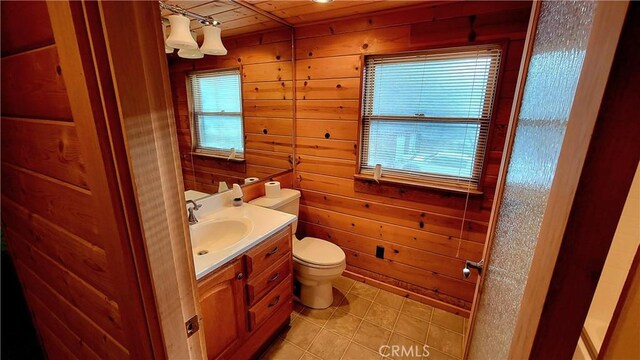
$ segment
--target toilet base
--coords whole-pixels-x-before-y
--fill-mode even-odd
[[[311,286],[300,283],[300,301],[304,306],[315,309],[324,309],[329,307],[333,302],[333,298],[332,281],[316,284]]]

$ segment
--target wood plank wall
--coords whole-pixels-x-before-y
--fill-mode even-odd
[[[173,55],[169,56],[169,64],[172,88],[185,188],[211,193],[217,192],[219,181],[226,181],[229,186],[233,183],[243,183],[245,178],[250,177],[266,178],[275,174],[292,168],[293,97],[291,32],[287,27],[259,34],[229,38],[222,40],[229,53],[225,56],[206,56],[202,59],[194,60],[183,59]],[[239,68],[241,72],[245,138],[245,162],[231,162],[227,160],[191,154],[192,144],[188,103],[186,77],[190,71]]]
[[[296,136],[295,143],[296,165],[296,187],[302,191],[299,228],[301,234],[330,240],[343,248],[347,255],[347,268],[350,272],[397,288],[432,304],[467,314],[473,299],[476,277],[465,279],[461,276],[465,259],[477,260],[481,258],[518,73],[531,6],[530,2],[498,2],[453,2],[296,28]],[[393,53],[433,48],[470,45],[479,43],[495,43],[504,45],[503,65],[490,133],[483,183],[483,195],[466,197],[460,194],[389,185],[378,185],[354,180],[358,151],[361,81],[363,55]],[[375,258],[376,245],[385,247],[385,259]]]
[[[3,233],[16,266],[37,330],[49,358],[82,359],[124,359],[151,353],[146,323],[136,324],[138,317],[127,310],[140,304],[139,294],[127,291],[128,285],[123,283],[137,275],[126,272],[131,268],[122,265],[124,251],[112,251],[120,245],[120,239],[102,236],[99,224],[102,204],[96,203],[95,194],[108,190],[92,188],[82,143],[96,138],[80,138],[76,125],[85,120],[73,118],[64,78],[58,55],[62,48],[56,44],[46,2],[2,2],[2,73],[1,80],[2,100],[1,123],[2,217]],[[27,27],[20,19],[39,19]],[[113,264],[122,264],[118,269],[112,268]]]

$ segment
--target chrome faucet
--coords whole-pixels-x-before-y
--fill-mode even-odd
[[[194,211],[196,211],[202,207],[202,205],[201,204],[197,204],[195,201],[191,200],[187,200],[186,203],[189,204],[193,204],[193,207],[190,207],[186,210],[188,210],[188,219],[189,225],[193,225],[199,222],[195,215]]]

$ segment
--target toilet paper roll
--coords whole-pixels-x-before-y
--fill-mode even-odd
[[[267,182],[265,185],[265,194],[267,198],[275,198],[280,197],[280,182],[276,181],[270,181],[272,182]]]
[[[247,184],[259,181],[260,179],[256,177],[248,177],[250,178],[245,178],[244,180],[244,184]]]

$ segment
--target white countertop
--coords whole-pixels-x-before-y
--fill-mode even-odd
[[[214,212],[204,214],[204,218],[198,218],[199,223],[193,226],[211,221],[230,220],[243,218],[248,219],[253,223],[253,227],[249,233],[237,243],[230,247],[222,250],[208,253],[204,255],[198,255],[192,250],[194,261],[196,275],[196,279],[200,279],[215,270],[219,268],[251,248],[257,245],[277,232],[283,229],[296,220],[296,216],[289,214],[245,203],[239,207],[225,206]],[[192,242],[196,242],[192,236]]]

